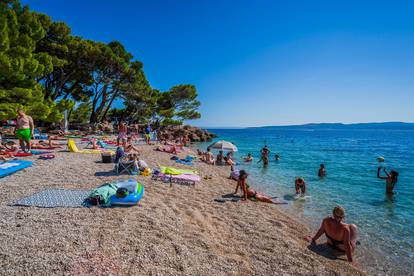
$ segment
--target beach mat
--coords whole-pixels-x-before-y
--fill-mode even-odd
[[[90,190],[75,190],[53,189],[46,189],[30,196],[19,200],[12,205],[17,206],[24,206],[28,207],[32,206],[34,207],[49,208],[61,207],[70,208],[84,207],[82,205],[83,201],[87,198],[90,193]]]
[[[16,172],[24,169],[29,167],[34,163],[30,161],[18,160],[9,160],[9,161],[1,163],[0,164],[0,178],[10,175]]]

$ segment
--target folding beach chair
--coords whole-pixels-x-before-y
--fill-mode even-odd
[[[127,156],[126,154],[120,158],[119,159],[115,166],[116,173],[119,175],[125,172],[132,175],[135,170],[134,166],[134,162],[133,160],[129,161],[125,161],[123,158]]]

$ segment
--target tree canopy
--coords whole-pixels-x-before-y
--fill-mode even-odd
[[[197,110],[200,106],[195,85],[178,85],[162,92],[152,87],[147,79],[143,69],[143,64],[138,60],[117,40],[106,43],[89,40],[73,35],[69,26],[63,22],[53,22],[49,16],[32,11],[26,6],[22,6],[18,0],[3,0],[0,4],[0,120],[15,118],[17,108],[22,108],[36,120],[47,122],[57,122],[63,119],[63,111],[68,110],[71,122],[84,123],[97,123],[105,119],[118,117],[140,123],[154,121],[163,124],[180,124],[184,121],[200,118],[200,114]],[[123,108],[119,109],[119,102],[123,104]],[[118,109],[112,109],[116,102]]]

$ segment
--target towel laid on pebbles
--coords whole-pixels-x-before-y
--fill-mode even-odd
[[[30,196],[17,201],[11,205],[18,206],[31,206],[45,208],[52,208],[59,207],[72,208],[83,207],[82,205],[83,201],[87,198],[90,193],[90,190],[75,190],[53,189],[46,189]]]

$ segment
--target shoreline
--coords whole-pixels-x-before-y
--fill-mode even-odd
[[[310,251],[302,237],[309,232],[309,227],[298,221],[278,206],[254,202],[234,202],[216,203],[213,199],[233,192],[235,181],[227,179],[228,169],[197,162],[193,166],[203,175],[211,175],[213,179],[203,179],[194,186],[169,185],[152,180],[148,177],[138,176],[138,180],[145,185],[146,192],[139,205],[131,208],[54,208],[16,207],[7,205],[46,188],[92,189],[106,182],[130,177],[126,175],[116,176],[110,173],[114,165],[99,163],[100,155],[78,154],[57,151],[55,160],[41,161],[33,157],[25,159],[35,160],[34,166],[0,180],[1,195],[0,240],[3,250],[0,265],[0,274],[77,274],[76,269],[87,268],[92,272],[95,259],[109,262],[115,274],[193,274],[215,274],[224,275],[253,274],[257,275],[281,273],[294,274],[330,274],[353,275],[364,274],[341,260],[332,260]],[[171,154],[153,151],[151,146],[140,145],[141,157],[152,167],[162,164],[179,168],[187,168],[170,160]]]

